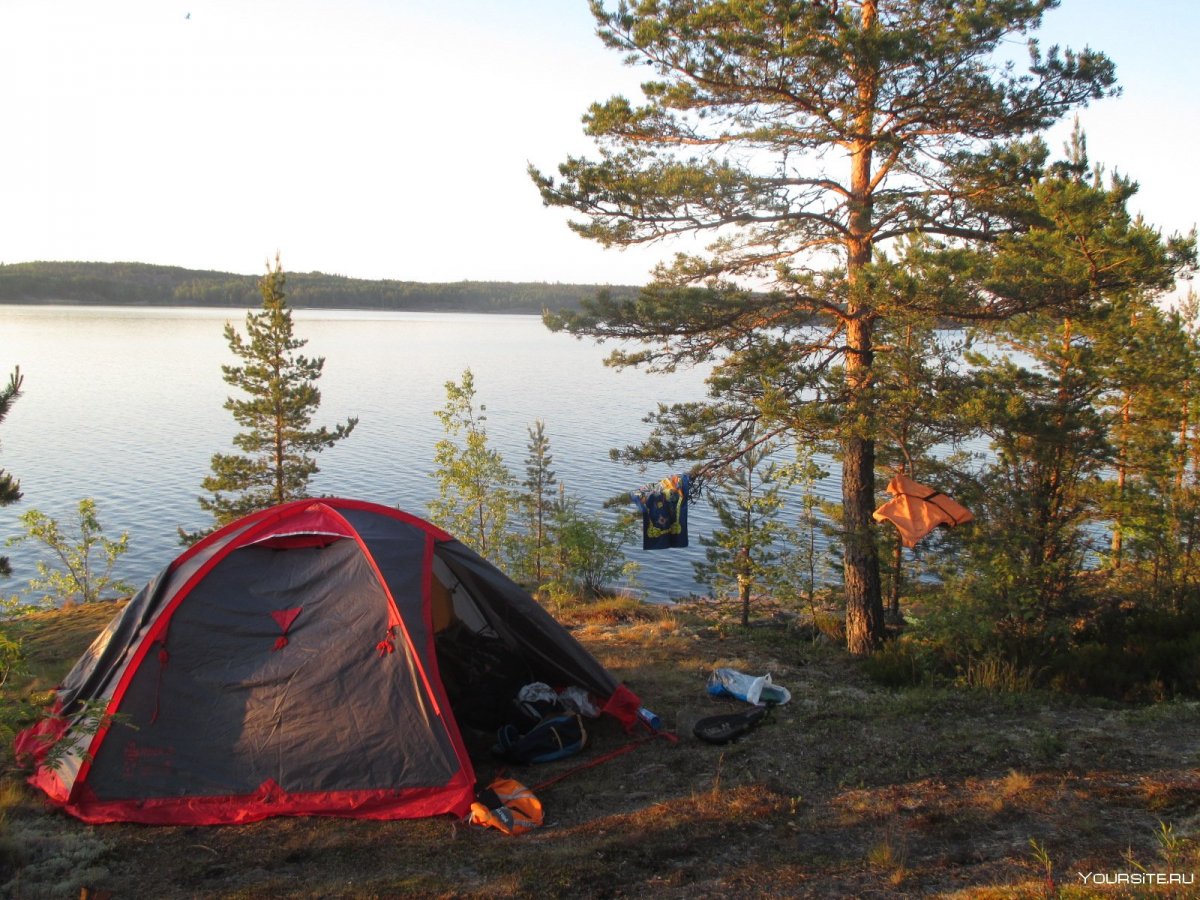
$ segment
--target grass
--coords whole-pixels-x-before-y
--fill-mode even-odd
[[[964,686],[980,690],[1013,693],[1025,693],[1032,690],[1035,682],[1034,673],[1030,670],[1021,668],[1011,661],[994,656],[990,656],[980,659],[969,659],[960,679]]]
[[[1194,736],[1200,726],[1200,703],[1133,707],[1033,691],[1014,694],[974,685],[885,688],[831,642],[817,642],[787,619],[760,615],[749,629],[716,622],[710,605],[658,609],[615,604],[565,607],[557,613],[588,648],[652,707],[679,741],[652,740],[609,762],[580,770],[538,792],[546,811],[546,827],[515,839],[444,818],[393,822],[284,818],[235,827],[86,826],[46,807],[5,761],[9,776],[0,793],[0,895],[75,899],[86,886],[122,897],[306,898],[447,897],[720,897],[935,896],[965,898],[1095,895],[1076,873],[1154,872],[1192,874],[1200,868],[1200,772]],[[742,706],[707,696],[704,680],[719,665],[765,674],[790,689],[794,700],[739,742],[715,748],[690,737],[697,719]],[[21,623],[32,674],[9,690],[46,691],[113,612],[85,607],[34,616]],[[535,786],[629,741],[613,722],[592,723],[593,746],[584,756],[510,773]]]

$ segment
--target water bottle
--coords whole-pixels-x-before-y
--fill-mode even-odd
[[[661,730],[661,721],[658,715],[644,707],[639,707],[637,713],[638,715],[652,730],[657,731]]]

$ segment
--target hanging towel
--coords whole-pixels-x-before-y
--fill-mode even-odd
[[[903,545],[911,548],[937,526],[951,527],[973,520],[973,514],[955,501],[935,489],[919,483],[904,475],[896,475],[888,485],[887,491],[894,496],[872,513],[876,521],[891,521],[899,531]]]
[[[645,485],[632,495],[642,514],[643,550],[649,550],[688,547],[687,522],[687,510],[688,490],[690,481],[687,473],[667,477],[658,482]]]

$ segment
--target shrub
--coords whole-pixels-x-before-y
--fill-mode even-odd
[[[36,566],[39,577],[29,581],[30,590],[45,592],[44,603],[97,602],[106,594],[127,594],[133,591],[132,586],[113,577],[112,573],[121,556],[128,550],[129,533],[124,531],[116,540],[106,537],[100,524],[96,502],[89,497],[79,501],[77,517],[77,537],[64,533],[58,521],[33,508],[21,516],[21,522],[27,533],[8,539],[9,547],[31,539],[49,549],[57,561],[55,567],[41,560]],[[95,559],[98,552],[102,560]]]
[[[547,587],[551,594],[578,594],[591,598],[603,597],[610,585],[636,571],[636,564],[627,563],[621,549],[625,540],[625,529],[623,525],[583,514],[572,498],[558,503],[554,512],[552,530],[553,544],[551,566],[553,576]]]
[[[1060,690],[1100,695],[1122,700],[1147,701],[1200,696],[1200,612],[1188,611],[1177,613],[1168,610],[1114,609],[1087,624],[1068,651],[1053,661],[1050,673],[1052,686]]]
[[[960,672],[958,680],[964,687],[1000,693],[1024,693],[1033,689],[1036,679],[1034,669],[1021,666],[1018,662],[1004,657],[997,653],[991,653],[981,658],[970,658]]]
[[[886,643],[876,652],[864,660],[864,668],[868,676],[877,683],[890,688],[912,687],[922,684],[927,678],[925,663],[918,647],[910,640],[899,638]]]

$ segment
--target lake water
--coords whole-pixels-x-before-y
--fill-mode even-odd
[[[539,418],[545,422],[557,477],[588,512],[601,512],[603,501],[670,473],[667,469],[642,472],[609,460],[609,449],[641,441],[649,427],[641,419],[658,403],[702,399],[704,372],[685,371],[666,376],[608,369],[602,364],[607,348],[548,331],[535,316],[295,310],[295,336],[308,341],[304,354],[325,357],[321,404],[313,425],[333,425],[355,415],[360,422],[351,437],[320,454],[311,492],[396,505],[423,517],[438,488],[432,474],[434,445],[444,434],[435,414],[445,403],[445,385],[469,367],[475,376],[476,400],[486,406],[488,437],[517,478],[523,478],[529,427]],[[20,480],[24,500],[0,511],[0,538],[20,533],[19,515],[34,507],[69,526],[80,498],[95,498],[106,534],[131,533],[130,548],[115,574],[140,587],[180,552],[176,528],[198,529],[212,523],[196,504],[213,452],[231,452],[236,425],[222,404],[232,391],[221,377],[220,365],[236,362],[221,333],[227,320],[244,332],[245,311],[225,310],[0,306],[0,376],[6,384],[14,365],[25,375],[24,392],[0,427],[0,466]],[[693,581],[692,562],[704,558],[697,537],[713,528],[713,512],[701,501],[689,512],[690,545],[688,549],[649,552],[627,545],[627,557],[641,565],[635,584],[655,601],[704,590]],[[39,554],[27,543],[7,550],[15,574],[0,586],[0,595],[20,594]],[[832,481],[818,490],[832,499],[838,490]]]

